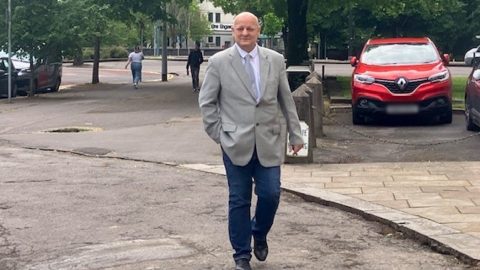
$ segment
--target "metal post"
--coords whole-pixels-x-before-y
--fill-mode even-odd
[[[349,32],[348,51],[348,60],[349,58],[349,61],[353,54],[353,39],[354,35],[353,18],[353,9],[354,8],[350,7],[349,14]]]
[[[7,14],[8,30],[8,63],[9,61],[8,70],[8,102],[11,102],[12,90],[12,67],[11,69],[12,64],[11,59],[12,55],[11,48],[11,0],[8,0],[8,9]]]
[[[165,19],[163,22],[163,31],[162,35],[163,39],[162,52],[162,82],[166,82],[168,80],[167,73],[167,23]]]

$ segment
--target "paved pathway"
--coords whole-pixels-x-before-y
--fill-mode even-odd
[[[452,254],[467,262],[480,262],[480,162],[429,162],[427,163],[374,163],[362,164],[284,165],[282,175],[282,183],[284,190],[298,194],[308,200],[337,207],[389,225],[431,246],[438,251]],[[197,164],[182,166],[187,168],[214,173],[225,174],[223,166],[217,166]]]

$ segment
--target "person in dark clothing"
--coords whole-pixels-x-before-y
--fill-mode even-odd
[[[189,72],[189,67],[190,67],[192,79],[193,89],[193,93],[198,92],[200,91],[199,82],[199,76],[200,66],[203,62],[203,55],[202,53],[199,49],[199,44],[197,43],[194,50],[190,52],[187,63],[186,67],[187,71],[187,76]]]

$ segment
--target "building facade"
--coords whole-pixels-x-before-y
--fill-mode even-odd
[[[212,2],[206,0],[200,4],[200,9],[202,13],[206,15],[210,23],[211,23],[212,35],[204,38],[201,44],[202,48],[219,49],[224,49],[229,47],[234,44],[234,40],[232,36],[231,29],[233,23],[234,15],[230,14],[225,14],[220,7],[215,7]]]

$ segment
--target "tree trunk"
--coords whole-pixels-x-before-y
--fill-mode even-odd
[[[92,79],[92,84],[96,84],[99,83],[99,70],[100,52],[100,47],[101,41],[100,37],[95,37],[94,52],[94,61]]]
[[[294,65],[300,65],[304,60],[308,60],[307,43],[307,16],[308,4],[309,0],[287,0],[288,18],[288,46],[286,49],[287,66]]]
[[[28,97],[33,97],[35,94],[36,88],[36,84],[34,79],[35,69],[36,67],[33,61],[33,55],[35,55],[31,53],[29,58],[30,68],[30,75],[29,86]]]
[[[77,47],[77,52],[75,58],[74,56],[73,65],[76,66],[80,66],[84,64],[83,51],[81,47]]]
[[[288,48],[288,24],[284,24],[284,26],[282,28],[282,32],[283,46],[284,50],[283,53],[285,57],[286,55],[286,48]]]
[[[144,44],[144,37],[145,25],[142,23],[140,23],[140,44],[139,44],[143,50]]]

